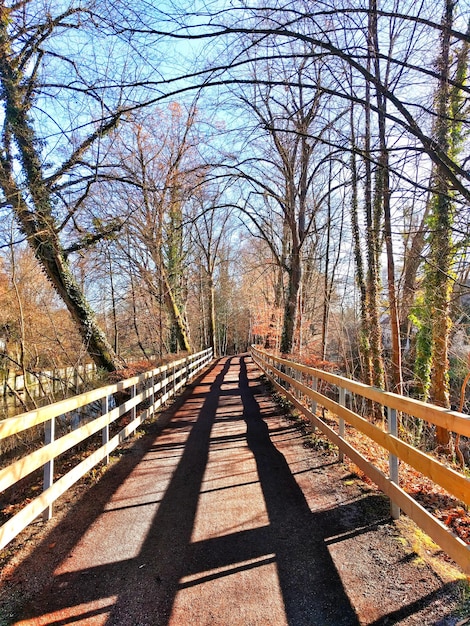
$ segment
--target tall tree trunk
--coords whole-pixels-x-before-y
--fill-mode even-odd
[[[209,336],[209,345],[213,350],[214,357],[217,355],[216,336],[216,322],[215,299],[215,288],[214,283],[213,276],[211,273],[208,277],[209,288],[208,291],[209,301],[208,312],[209,320],[208,318]]]
[[[327,214],[326,229],[327,227],[325,258],[323,294],[322,330],[321,347],[321,357],[324,362],[326,360],[327,342],[329,321],[330,305],[330,297],[329,282],[330,280],[328,275],[330,268],[330,251],[331,229],[331,196],[332,174],[332,165],[330,160],[329,166],[328,189]]]
[[[284,269],[286,265],[288,234],[288,229],[287,220],[283,219],[283,226],[282,249],[280,262],[278,263],[277,270],[277,275],[274,287],[274,297],[273,308],[270,319],[267,336],[265,342],[265,349],[276,349],[280,348],[278,330],[278,321],[279,311],[282,307],[284,290]]]
[[[130,261],[130,255],[129,250],[130,246],[128,237],[128,260],[129,262],[128,267],[130,283],[131,290],[132,306],[132,313],[133,325],[134,331],[136,335],[138,345],[143,354],[145,359],[148,359],[148,355],[144,345],[143,345],[139,329],[139,325],[137,319],[137,308],[135,287],[134,272],[132,265]]]
[[[72,272],[52,222],[41,215],[33,215],[22,198],[20,191],[2,162],[0,166],[0,181],[6,196],[12,203],[22,230],[27,237],[30,245],[49,279],[69,311],[79,331],[90,356],[97,366],[109,371],[124,367],[125,363],[115,352],[97,322],[94,313],[89,305]]]
[[[298,248],[293,247],[290,259],[290,263],[288,275],[288,280],[287,293],[284,311],[284,318],[280,349],[282,353],[289,354],[292,350],[297,311],[298,299],[302,273],[301,268],[301,261],[300,252]]]
[[[372,384],[380,388],[384,388],[384,370],[382,356],[382,341],[379,311],[380,274],[379,270],[380,232],[381,202],[373,201],[372,183],[371,152],[371,101],[370,84],[366,81],[365,108],[365,144],[364,148],[365,154],[365,187],[364,191],[365,199],[366,230],[367,268],[367,278],[366,282],[369,325],[368,329],[372,370]],[[367,63],[370,71],[371,60],[374,56],[373,35],[373,23],[371,13],[369,13],[369,20],[368,47],[369,51]]]
[[[360,237],[360,233],[358,211],[358,187],[357,183],[358,179],[356,157],[356,143],[354,129],[355,120],[353,107],[351,106],[351,166],[352,187],[351,210],[351,225],[353,241],[353,246],[356,272],[355,273],[356,283],[358,287],[360,296],[360,315],[361,319],[360,340],[360,351],[363,362],[363,379],[366,384],[372,385],[372,364],[369,337],[368,331],[369,327],[367,293],[363,258],[362,253],[362,242]]]
[[[426,235],[428,231],[427,223],[431,204],[427,201],[425,210],[418,227],[412,239],[410,246],[405,249],[404,263],[402,281],[400,316],[400,332],[402,339],[402,345],[407,348],[410,340],[411,324],[409,318],[411,309],[415,296],[418,270],[422,263],[422,255],[426,242]]]
[[[439,170],[436,177],[436,195],[433,205],[432,226],[430,239],[434,294],[431,311],[432,353],[432,371],[430,393],[431,400],[438,406],[450,407],[449,368],[448,350],[451,324],[450,315],[450,303],[453,281],[451,273],[453,256],[452,241],[452,226],[455,207],[452,198],[452,185],[443,171]],[[458,120],[461,115],[459,104],[461,99],[461,90],[457,85],[450,87],[451,52],[450,48],[451,38],[450,32],[453,25],[454,0],[446,0],[441,39],[441,53],[439,61],[440,80],[437,98],[437,117],[435,135],[437,143],[442,151],[449,154],[457,152],[461,141],[460,123]],[[463,44],[458,58],[457,69],[457,79],[462,83],[465,77],[468,59],[469,44]],[[436,431],[436,440],[439,446],[450,447],[450,433],[446,428],[437,426]]]
[[[382,204],[384,219],[385,243],[387,259],[387,272],[389,303],[389,313],[392,345],[391,354],[391,369],[392,391],[401,394],[403,385],[402,378],[401,349],[398,307],[396,291],[395,269],[391,221],[391,196],[389,170],[389,162],[386,135],[386,101],[381,91],[376,91],[378,115],[379,143],[380,149],[379,168],[377,174],[377,186],[376,191],[378,207]],[[372,42],[376,78],[381,82],[380,69],[378,35],[377,12],[377,0],[370,0],[370,34]]]
[[[28,114],[31,105],[27,91],[22,83],[24,76],[15,64],[10,48],[7,20],[1,20],[0,25],[0,76],[6,107],[6,116],[4,121],[3,142],[4,151],[0,157],[0,183],[6,199],[12,206],[20,226],[44,271],[68,309],[94,362],[100,367],[112,371],[124,365],[124,361],[118,357],[98,324],[93,311],[74,277],[58,235],[58,226],[55,222],[50,192],[43,175],[41,158],[37,148],[40,144],[32,127]],[[16,183],[10,146],[12,138],[19,153],[24,177],[29,197],[25,199],[23,192]]]
[[[118,352],[119,340],[119,334],[117,313],[117,309],[115,291],[113,275],[111,259],[111,255],[107,252],[109,271],[110,286],[112,309],[113,324],[114,338],[114,348],[115,352]]]
[[[164,300],[170,317],[172,328],[176,342],[183,351],[191,352],[191,348],[184,318],[181,313],[166,272],[165,268],[161,267],[161,272]]]

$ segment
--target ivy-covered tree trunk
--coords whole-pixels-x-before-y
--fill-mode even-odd
[[[428,221],[430,205],[428,201],[424,214],[421,218],[419,225],[414,230],[410,245],[405,245],[404,258],[400,314],[400,333],[402,340],[403,348],[408,349],[410,344],[412,325],[410,317],[412,312],[412,308],[416,295],[418,270],[422,263],[422,256],[424,248],[426,244],[426,237],[428,230]]]
[[[166,307],[170,317],[171,325],[171,339],[173,340],[171,344],[171,351],[176,352],[179,345],[181,350],[191,352],[191,349],[188,335],[186,331],[186,325],[182,316],[171,285],[168,279],[165,268],[162,266],[160,269]]]
[[[360,232],[358,210],[359,210],[358,189],[358,179],[356,155],[357,149],[354,128],[355,123],[353,106],[351,105],[350,117],[351,123],[351,170],[352,186],[351,209],[351,225],[355,266],[355,277],[360,296],[360,304],[359,302],[361,323],[360,334],[360,353],[362,365],[363,381],[367,384],[372,385],[372,364],[368,330],[369,326],[368,313],[367,295],[361,237]]]
[[[182,214],[179,188],[177,183],[178,171],[176,167],[176,171],[171,178],[170,203],[168,214],[166,245],[166,268],[162,263],[161,271],[164,275],[166,297],[166,301],[171,323],[170,334],[170,352],[177,352],[178,348],[187,352],[191,351],[188,328],[185,318],[184,309],[183,286],[184,263],[183,256]]]
[[[366,280],[368,315],[368,331],[372,369],[372,384],[380,388],[384,388],[384,369],[382,355],[382,335],[379,312],[380,274],[379,267],[380,237],[382,199],[377,194],[373,194],[371,159],[371,95],[370,84],[366,81],[365,108],[365,143],[364,147],[365,157],[365,187],[364,191],[365,201],[367,269]],[[369,18],[368,47],[368,69],[371,70],[371,62],[374,56],[374,24],[370,13]]]
[[[440,406],[450,408],[449,362],[449,340],[451,324],[450,315],[450,302],[453,284],[452,267],[454,253],[452,241],[452,230],[455,208],[452,196],[452,186],[443,168],[436,168],[434,179],[434,195],[432,199],[429,222],[430,228],[429,244],[430,248],[430,260],[426,267],[425,278],[425,298],[421,330],[420,345],[422,350],[420,364],[424,378],[423,389],[426,394],[428,388],[431,401]],[[441,50],[438,62],[439,84],[436,96],[436,120],[434,132],[435,140],[441,150],[453,158],[456,157],[462,140],[461,133],[461,88],[466,76],[469,47],[467,43],[463,44],[458,54],[454,86],[451,87],[451,32],[453,21],[454,0],[445,0],[444,16],[442,21]],[[450,445],[450,433],[445,427],[436,427],[436,443],[447,449]]]
[[[449,183],[443,172],[439,171],[436,176],[435,195],[432,206],[430,246],[430,263],[427,270],[428,276],[427,280],[433,291],[430,302],[431,334],[432,340],[430,397],[433,403],[445,407],[450,407],[448,344],[451,325],[449,313],[452,284],[450,275],[452,254],[451,229],[453,210],[453,203],[450,196],[451,192]],[[454,0],[446,0],[442,36],[442,48],[439,63],[440,78],[437,96],[437,116],[435,136],[440,148],[448,154],[451,146],[450,137],[451,128],[449,103],[450,97],[449,77],[450,71],[450,30],[452,26]],[[450,441],[450,433],[443,427],[436,427],[436,442],[446,448]]]
[[[7,19],[0,20],[0,77],[5,105],[5,117],[3,121],[2,148],[0,156],[0,182],[6,201],[12,206],[19,224],[44,271],[69,311],[78,328],[88,352],[95,363],[108,371],[112,371],[124,365],[124,361],[118,357],[98,324],[95,315],[73,275],[68,259],[58,235],[59,229],[54,217],[50,190],[44,178],[38,140],[29,117],[29,110],[31,106],[31,94],[24,84],[25,77],[15,60],[10,48]],[[13,150],[19,151],[24,184],[19,188],[16,179],[17,174],[13,164]]]

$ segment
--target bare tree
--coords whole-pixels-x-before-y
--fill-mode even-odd
[[[44,158],[44,140],[37,130],[38,117],[36,104],[47,92],[43,84],[46,62],[62,60],[66,65],[68,60],[54,49],[54,38],[59,32],[78,28],[82,20],[90,18],[88,8],[71,5],[54,15],[48,10],[41,11],[37,2],[24,2],[8,8],[3,5],[0,29],[0,80],[2,88],[3,123],[0,154],[0,186],[3,193],[3,202],[10,206],[23,233],[47,276],[67,307],[93,360],[101,367],[112,370],[123,365],[97,323],[95,316],[73,273],[67,254],[67,247],[59,237],[80,202],[75,195],[75,205],[68,205],[66,215],[58,216],[57,205],[67,179],[71,179],[77,168],[87,169],[82,160],[88,149],[117,124],[120,116],[118,111],[93,124],[94,128],[73,146],[65,161],[48,166]],[[69,59],[69,68],[76,69],[73,61]]]

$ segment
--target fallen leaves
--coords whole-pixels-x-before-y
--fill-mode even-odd
[[[399,486],[417,501],[466,543],[470,544],[470,516],[466,507],[459,501],[430,479],[420,473],[412,467],[401,462],[399,469]],[[346,426],[346,438],[349,443],[387,476],[389,471],[389,454],[386,450],[350,426]],[[346,462],[350,464],[355,473],[365,482],[369,485],[373,485],[372,481],[354,464],[346,458]],[[330,427],[337,427],[337,420],[328,413],[324,418]],[[460,472],[458,467],[453,468]]]

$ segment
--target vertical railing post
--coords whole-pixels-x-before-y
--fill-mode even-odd
[[[310,410],[313,415],[316,415],[317,409],[317,402],[315,399],[311,399],[310,406]],[[317,377],[313,377],[312,380],[312,384],[311,386],[313,391],[317,392],[318,386],[318,381]],[[312,432],[316,432],[316,427],[314,423],[312,425]]]
[[[102,445],[105,446],[109,441],[109,417],[106,425],[102,429]],[[107,394],[102,398],[102,415],[106,415],[109,410],[109,398]],[[107,464],[109,463],[109,454],[108,452],[104,458],[104,463]]]
[[[344,419],[340,417],[339,420],[339,436],[344,439],[345,433],[345,423]],[[345,389],[339,386],[339,402],[340,406],[345,406]],[[344,453],[340,448],[339,455],[339,461],[343,463],[344,457]]]
[[[173,394],[171,395],[175,396],[176,394],[176,367],[177,366],[173,365]]]
[[[149,416],[153,416],[155,412],[155,374],[153,370],[151,377],[151,408],[149,414]]]
[[[389,468],[390,480],[397,485],[399,484],[399,461],[397,456],[389,452]],[[397,413],[396,409],[388,408],[388,433],[396,437],[398,436],[398,432]],[[396,503],[391,500],[390,507],[391,517],[397,520],[400,516],[400,508]]]
[[[43,491],[45,491],[52,486],[54,479],[54,458],[45,463],[43,471]],[[44,423],[44,441],[45,445],[52,444],[55,439],[55,417],[53,417]],[[49,504],[43,512],[43,519],[47,521],[52,518],[52,504]]]
[[[131,409],[131,422],[133,422],[136,418],[136,407],[134,404]],[[135,398],[136,394],[136,384],[133,384],[131,387],[131,399]]]
[[[167,365],[165,365],[160,375],[162,376],[165,381],[165,382],[162,386],[162,399],[163,397],[162,403],[167,401],[166,400],[168,385],[168,381],[169,369]]]
[[[297,370],[296,373],[296,379],[298,383],[302,384],[303,382],[303,373],[301,370]],[[303,394],[301,390],[299,388],[297,391],[299,401],[302,402],[303,402]]]

